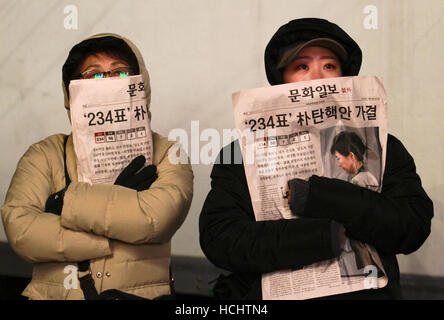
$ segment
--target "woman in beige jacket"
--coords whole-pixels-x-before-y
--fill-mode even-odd
[[[112,288],[141,297],[152,299],[170,293],[169,272],[171,249],[171,238],[184,221],[191,203],[193,191],[193,173],[189,164],[171,164],[167,154],[174,144],[153,131],[153,164],[157,170],[157,177],[152,184],[138,190],[120,185],[97,184],[93,185],[77,181],[76,157],[71,134],[68,138],[66,146],[66,168],[71,182],[64,192],[63,203],[59,214],[45,212],[47,200],[57,192],[65,188],[64,143],[65,134],[56,134],[32,145],[21,158],[11,182],[1,213],[9,244],[17,254],[34,264],[32,279],[22,294],[31,299],[85,299],[78,282],[70,283],[66,281],[77,262],[89,260],[94,285],[98,293]],[[136,73],[143,76],[148,105],[150,101],[149,77],[140,53],[132,43],[118,35],[99,34],[82,42],[71,50],[63,69],[65,107],[69,110],[68,88],[69,82],[82,72],[88,57],[99,61],[92,61],[105,74],[112,69],[103,67],[135,64]],[[103,38],[115,43],[122,42],[132,53],[130,59],[120,59],[119,50],[110,54],[100,48]]]

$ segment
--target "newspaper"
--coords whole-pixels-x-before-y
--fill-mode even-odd
[[[233,94],[233,104],[235,112],[235,126],[242,134],[239,139],[249,189],[256,220],[296,219],[288,204],[288,180],[295,178],[308,179],[311,175],[316,175],[345,180],[377,192],[381,192],[386,153],[387,135],[387,99],[381,78],[360,76],[312,80],[237,92]],[[263,300],[272,300],[306,299],[367,289],[384,287],[389,282],[376,250],[371,246],[358,241],[346,238],[344,249],[339,258],[321,262],[295,270],[284,270],[262,275]],[[332,150],[333,141],[340,141],[340,135],[357,136],[367,148],[359,173],[355,173],[345,166],[339,166],[336,150]]]
[[[70,97],[70,109],[74,147],[77,159],[78,181],[94,184],[99,183],[112,184],[120,173],[132,159],[141,154],[145,156],[147,165],[151,164],[153,151],[151,130],[145,86],[141,75],[123,77],[114,77],[99,79],[72,80],[69,87]]]

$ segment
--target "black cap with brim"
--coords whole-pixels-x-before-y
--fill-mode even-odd
[[[326,48],[330,50],[337,56],[341,63],[346,62],[348,58],[348,54],[342,45],[336,41],[328,38],[317,38],[312,40],[296,44],[290,48],[285,50],[283,54],[277,67],[280,69],[285,67],[291,63],[298,55],[300,51],[301,51],[305,48],[310,47],[317,46]]]

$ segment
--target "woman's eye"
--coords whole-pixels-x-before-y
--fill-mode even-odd
[[[299,65],[297,65],[295,69],[298,70],[306,70],[308,69],[307,65],[303,64]]]
[[[326,69],[335,69],[336,67],[336,66],[330,63],[327,64],[323,67]]]

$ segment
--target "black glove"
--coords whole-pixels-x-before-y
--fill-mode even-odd
[[[45,207],[45,212],[50,213],[56,214],[57,215],[61,215],[63,204],[64,197],[67,187],[65,187],[65,188],[49,196],[46,202]]]
[[[288,186],[289,190],[288,199],[291,211],[294,215],[300,216],[304,211],[306,203],[308,196],[310,183],[308,181],[297,178],[288,181]]]
[[[151,185],[157,178],[157,169],[155,165],[150,165],[141,169],[144,165],[146,161],[145,157],[142,154],[131,161],[126,168],[124,168],[117,178],[114,184],[133,189],[139,191],[147,190]]]

